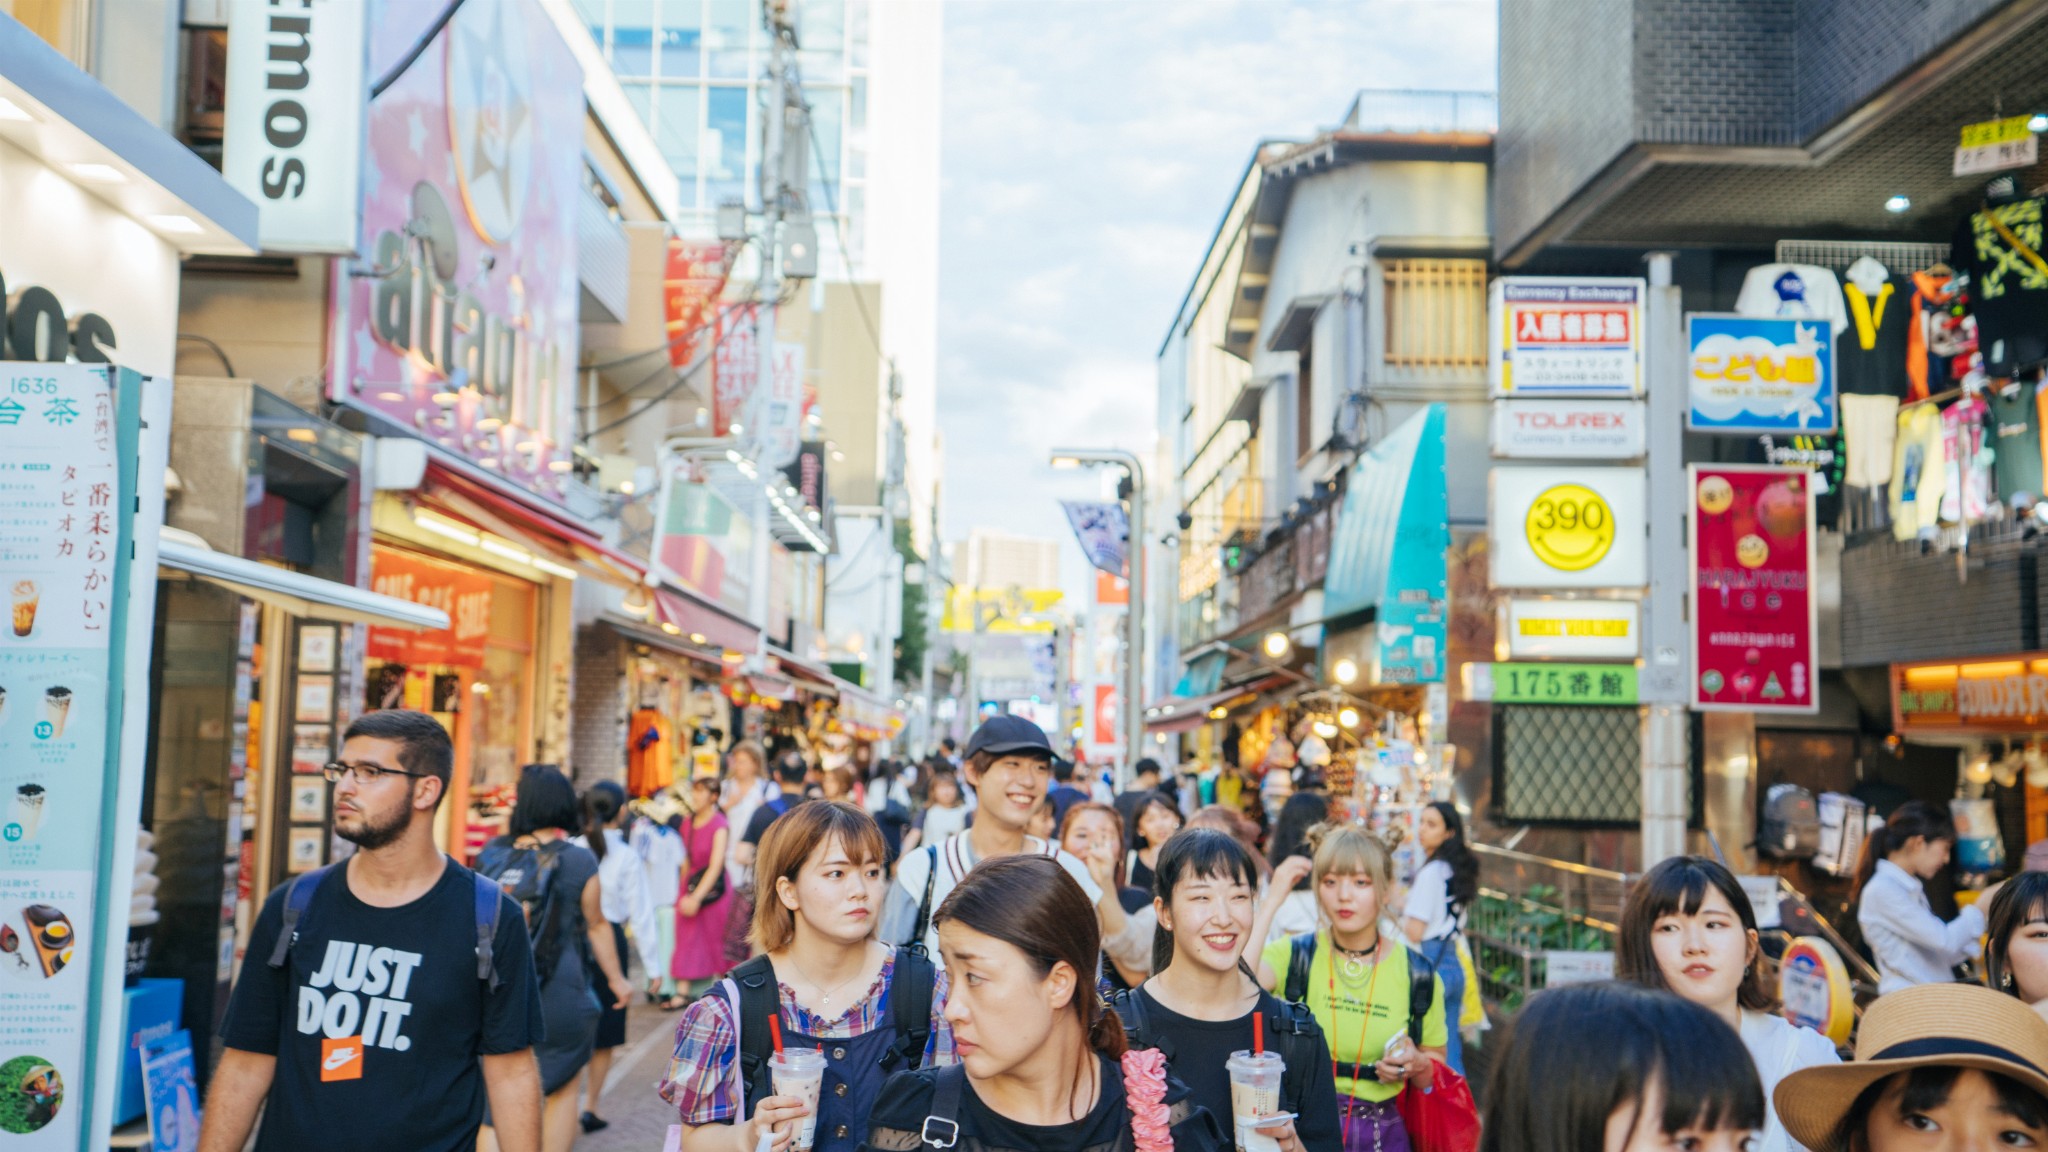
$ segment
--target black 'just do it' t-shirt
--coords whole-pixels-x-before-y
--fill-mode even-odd
[[[421,898],[394,909],[369,906],[348,890],[345,865],[327,872],[298,922],[299,939],[285,968],[272,969],[267,962],[280,931],[288,883],[270,894],[254,927],[222,1030],[225,1046],[278,1058],[256,1149],[260,1152],[330,1149],[406,1148],[429,1152],[472,1152],[486,1099],[479,1057],[528,1049],[541,1037],[543,1025],[530,945],[519,904],[501,895],[493,953],[501,985],[494,992],[477,978],[475,890],[471,872],[449,860],[440,880]]]

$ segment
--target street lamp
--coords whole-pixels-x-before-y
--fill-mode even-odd
[[[1121,718],[1124,723],[1126,752],[1120,783],[1128,784],[1132,764],[1142,753],[1144,732],[1143,673],[1146,561],[1144,517],[1145,486],[1142,466],[1136,455],[1122,450],[1057,448],[1051,452],[1051,466],[1058,469],[1100,466],[1121,467],[1130,478],[1129,604],[1127,609],[1128,649]]]
[[[1262,648],[1268,658],[1277,661],[1287,657],[1292,647],[1291,639],[1284,631],[1273,631],[1263,638]]]
[[[1353,683],[1357,678],[1359,671],[1356,661],[1349,657],[1341,657],[1335,661],[1332,667],[1332,675],[1337,684],[1347,686]]]

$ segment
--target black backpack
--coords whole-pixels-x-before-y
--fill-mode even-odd
[[[1283,1084],[1284,1106],[1299,1111],[1306,1087],[1299,1078],[1322,1066],[1317,1050],[1321,1042],[1320,1028],[1306,1003],[1285,1002],[1265,1014],[1266,1041],[1281,1055],[1284,1062]],[[1134,989],[1116,991],[1110,1001],[1123,1025],[1130,1049],[1157,1048],[1172,1064],[1175,1054],[1170,1041],[1153,1034],[1144,998]]]
[[[536,975],[542,984],[548,980],[559,961],[564,934],[561,930],[564,914],[557,897],[555,881],[561,856],[571,845],[560,839],[525,847],[509,835],[489,842],[478,855],[476,873],[495,881],[498,888],[521,905],[531,939]]]
[[[301,923],[315,893],[326,876],[336,868],[345,867],[346,860],[302,874],[293,880],[287,892],[280,931],[267,962],[271,969],[284,969],[291,949],[299,939]],[[478,980],[487,982],[490,990],[495,992],[500,983],[494,957],[494,941],[500,902],[498,885],[490,879],[474,872],[469,872],[473,881],[476,934],[475,950]]]
[[[753,1103],[773,1094],[770,1066],[775,1040],[764,1022],[781,1011],[780,995],[772,964],[766,955],[759,955],[733,968],[722,982],[738,1035],[738,1078],[742,1088],[741,1117],[751,1116]],[[920,951],[901,946],[897,949],[888,993],[896,1040],[882,1060],[885,1073],[920,1068],[931,1032],[930,1017],[936,983],[935,967]]]
[[[1405,945],[1410,972],[1408,1037],[1418,1048],[1424,1044],[1424,1020],[1434,1002],[1435,966],[1415,948]],[[1283,986],[1283,996],[1288,1002],[1305,1005],[1311,967],[1317,944],[1317,933],[1309,932],[1291,937],[1289,963]]]

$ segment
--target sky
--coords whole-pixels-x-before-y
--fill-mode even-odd
[[[942,147],[938,414],[945,452],[942,536],[961,541],[974,525],[1061,540],[1063,581],[1072,597],[1085,587],[1087,569],[1056,500],[1102,496],[1102,477],[1048,468],[1051,446],[1110,446],[1148,452],[1155,437],[1156,352],[1256,143],[1263,138],[1306,138],[1337,124],[1360,88],[1494,89],[1495,23],[1492,0],[957,0],[945,9]]]

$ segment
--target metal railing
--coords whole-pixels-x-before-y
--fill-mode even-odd
[[[1407,133],[1440,133],[1447,132],[1494,133],[1498,126],[1498,97],[1494,92],[1402,89],[1361,89],[1346,114],[1343,128],[1353,132]]]

